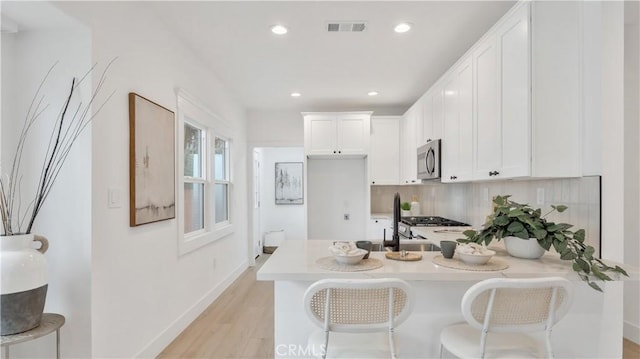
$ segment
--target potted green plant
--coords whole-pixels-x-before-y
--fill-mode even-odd
[[[403,202],[401,205],[401,209],[402,213],[401,213],[403,217],[406,217],[411,215],[410,211],[411,209],[411,204],[408,202]]]
[[[560,213],[565,211],[568,207],[564,205],[552,205],[550,210],[543,215],[541,209],[534,209],[527,204],[521,204],[510,200],[510,195],[496,196],[493,200],[494,208],[480,231],[468,230],[463,232],[466,238],[457,240],[463,243],[471,242],[488,245],[494,238],[498,240],[505,238],[515,237],[527,241],[536,241],[540,248],[548,251],[553,247],[560,255],[560,259],[573,261],[573,270],[595,290],[602,291],[598,285],[592,281],[594,277],[603,281],[613,280],[604,272],[614,272],[628,276],[625,270],[618,266],[611,267],[598,258],[594,257],[595,250],[592,246],[585,244],[585,229],[575,231],[569,230],[574,226],[566,223],[555,223],[545,219],[549,214],[556,211]]]

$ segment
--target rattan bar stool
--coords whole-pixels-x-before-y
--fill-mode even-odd
[[[304,305],[307,313],[312,322],[323,330],[310,335],[308,344],[316,356],[324,358],[363,358],[396,357],[396,349],[394,337],[394,328],[403,322],[409,315],[413,307],[413,291],[408,283],[399,279],[325,279],[314,283],[307,290],[304,297]]]
[[[495,278],[480,282],[468,289],[462,300],[462,312],[467,323],[451,325],[441,332],[441,346],[440,357],[442,358],[444,348],[450,353],[461,358],[553,358],[550,338],[553,325],[565,316],[569,309],[573,296],[573,287],[570,281],[559,277],[520,279]],[[541,334],[536,337],[529,335],[536,333]]]

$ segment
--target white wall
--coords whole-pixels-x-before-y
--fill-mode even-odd
[[[249,254],[247,223],[246,120],[245,110],[215,75],[177,38],[156,19],[143,3],[113,2],[69,2],[56,5],[87,23],[93,31],[93,58],[102,64],[119,57],[108,77],[108,88],[116,90],[116,94],[95,121],[92,134],[93,166],[92,199],[93,248],[92,297],[92,357],[154,357],[214,299],[227,284],[246,267]],[[176,219],[130,228],[128,223],[129,213],[127,199],[129,181],[128,158],[128,92],[136,92],[172,110],[176,111],[176,87],[184,88],[229,124],[233,131],[232,168],[234,181],[231,217],[236,219],[235,233],[183,256],[178,256],[178,228]],[[107,192],[110,187],[123,191],[124,202],[122,208],[107,208]]]
[[[625,2],[625,15],[627,19],[625,27],[625,89],[625,150],[625,195],[624,262],[637,267],[640,266],[640,223],[638,219],[640,215],[640,157],[640,147],[638,143],[640,136],[640,113],[639,109],[640,97],[639,87],[640,81],[640,28],[639,24],[640,12],[639,2]],[[636,283],[625,283],[624,318],[624,336],[640,344],[640,291],[640,284]]]
[[[260,147],[276,146],[281,147],[295,147],[304,145],[304,125],[303,118],[300,112],[294,111],[248,111],[247,139],[249,144],[253,146]]]
[[[31,140],[27,142],[22,163],[23,169],[22,188],[23,208],[35,193],[35,186],[42,166],[50,132],[70,88],[72,77],[82,77],[91,66],[91,35],[87,28],[60,13],[49,5],[40,3],[33,8],[51,18],[60,18],[61,26],[45,29],[34,28],[16,33],[2,34],[2,165],[2,173],[5,174],[15,151],[15,145],[30,103],[45,74],[55,62],[59,62],[41,92],[46,96],[43,105],[51,104],[31,131]],[[91,177],[91,146],[89,129],[78,139],[51,193],[37,218],[32,233],[42,234],[50,240],[50,247],[45,256],[48,262],[49,283],[45,311],[63,314],[67,322],[61,330],[61,356],[66,357],[91,357],[91,352]],[[11,346],[11,357],[52,357],[55,349],[55,336],[48,336],[37,341]],[[86,86],[82,87],[78,93],[85,104],[90,95],[90,79]],[[10,14],[10,10],[3,5],[4,12]],[[17,21],[21,27],[25,27],[25,22]]]
[[[285,230],[286,239],[299,240],[306,240],[305,208],[307,201],[307,195],[305,194],[304,205],[275,205],[275,162],[304,162],[304,150],[301,146],[296,148],[262,148],[261,177],[261,183],[260,232],[262,239],[266,232],[277,230]],[[308,181],[304,177],[302,181]]]
[[[308,239],[331,239],[355,241],[365,238],[366,230],[366,221],[368,217],[366,210],[366,192],[368,188],[366,173],[365,159],[349,159],[333,160],[311,159],[307,161],[308,215]],[[343,214],[350,214],[350,220],[344,220]]]

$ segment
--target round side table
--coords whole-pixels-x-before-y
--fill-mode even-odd
[[[65,317],[59,314],[51,313],[43,313],[40,326],[37,327],[28,331],[12,335],[0,336],[1,340],[1,345],[4,349],[4,357],[8,359],[9,357],[9,347],[12,345],[33,340],[49,334],[55,331],[56,333],[56,358],[60,359],[60,334],[59,330],[65,322]]]

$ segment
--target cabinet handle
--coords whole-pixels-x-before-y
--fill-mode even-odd
[[[489,174],[489,176],[495,176],[499,175],[499,172],[497,171],[490,171]]]
[[[372,184],[375,184],[375,181],[372,181]]]
[[[427,139],[426,143],[427,141],[427,143],[432,141],[432,139]]]
[[[450,176],[451,181],[452,180],[456,180],[457,178],[457,176]]]
[[[342,151],[338,151],[339,155],[341,152]]]
[[[408,183],[408,181],[405,181],[405,183]]]
[[[333,153],[336,154],[338,152],[334,150]]]
[[[415,180],[411,180],[412,184],[413,183],[417,182]]]
[[[378,220],[375,220],[375,223],[378,223]]]

